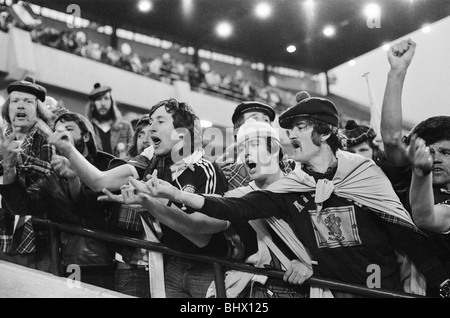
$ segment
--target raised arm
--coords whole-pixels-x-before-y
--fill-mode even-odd
[[[280,216],[288,210],[283,200],[280,195],[275,194],[263,191],[256,191],[248,194],[241,198],[218,198],[220,197],[204,194],[195,194],[181,191],[166,182],[159,180],[154,173],[151,178],[145,183],[149,194],[155,197],[165,198],[178,203],[184,204],[199,212],[214,218],[232,221],[233,222],[245,222],[249,220],[274,216]]]
[[[434,197],[432,183],[432,175],[431,171],[433,164],[433,159],[428,148],[422,139],[413,137],[411,140],[409,151],[409,156],[413,169],[412,181],[409,195],[413,219],[417,226],[429,231],[439,233],[444,233],[450,231],[450,205],[444,204],[434,204]]]
[[[130,177],[129,180],[132,187],[122,187],[122,194],[124,198],[136,200],[138,199],[133,198],[134,192],[141,194],[142,202],[136,202],[137,204],[141,204],[157,219],[161,222],[182,234],[193,234],[197,233],[202,234],[211,234],[218,233],[226,229],[230,225],[227,221],[211,218],[201,213],[195,212],[190,214],[186,213],[176,206],[172,204],[168,207],[167,203],[170,200],[152,197],[151,193],[146,184]],[[167,193],[171,192],[180,194],[187,193],[174,187],[167,182],[161,181],[164,185]],[[201,195],[192,194],[192,197],[204,198]],[[180,202],[173,200],[170,201],[181,203]]]
[[[414,55],[416,45],[414,41],[408,39],[392,45],[388,51],[388,59],[390,66],[382,105],[381,122],[381,134],[384,146],[387,161],[392,164],[397,165],[403,165],[408,163],[408,160],[401,148],[402,126],[402,94],[404,82],[408,68]]]
[[[128,177],[133,176],[133,169],[128,165],[123,165],[106,171],[102,171],[97,168],[88,161],[74,146],[66,137],[66,132],[56,131],[49,139],[49,143],[53,144],[63,156],[65,156],[70,162],[71,167],[85,184],[95,192],[99,192],[106,188],[107,189],[113,191],[119,190],[122,185],[127,184],[128,180]]]
[[[200,247],[204,247],[209,243],[212,234],[219,233],[226,229],[229,225],[227,221],[220,220],[211,218],[203,214],[195,212],[191,214],[186,213],[174,205],[168,206],[168,200],[152,197],[145,193],[146,189],[145,185],[140,181],[134,180],[133,182],[138,187],[130,186],[123,186],[121,189],[121,195],[116,195],[105,189],[102,191],[106,194],[97,199],[101,201],[113,201],[128,204],[135,204],[142,205],[155,219],[181,234],[193,243]]]

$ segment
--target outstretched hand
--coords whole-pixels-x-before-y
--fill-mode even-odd
[[[157,175],[157,171],[155,170],[152,175],[148,175],[147,178],[149,179],[145,184],[147,189],[147,193],[154,197],[165,198],[173,201],[178,202],[177,198],[180,192],[180,190],[175,187],[168,182],[158,179]]]
[[[96,199],[99,201],[115,202],[125,204],[135,204],[142,205],[143,200],[146,195],[142,193],[138,193],[135,187],[129,184],[127,185],[123,185],[120,189],[122,194],[114,194],[105,188],[101,191],[105,194],[100,196]]]
[[[396,43],[391,46],[388,51],[388,60],[390,64],[392,70],[407,70],[412,60],[415,53],[416,44],[412,39],[408,39]]]

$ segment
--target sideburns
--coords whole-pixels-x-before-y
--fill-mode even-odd
[[[311,139],[313,143],[313,144],[319,147],[321,146],[321,135],[317,132],[313,130],[311,135]]]

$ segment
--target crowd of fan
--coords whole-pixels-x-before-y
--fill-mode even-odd
[[[189,62],[176,59],[169,52],[154,58],[141,57],[133,51],[129,43],[123,43],[120,48],[116,49],[109,45],[101,45],[87,38],[86,32],[80,31],[75,31],[71,29],[61,30],[44,25],[41,20],[25,23],[19,23],[19,17],[11,15],[11,8],[4,7],[0,9],[0,30],[7,32],[12,25],[30,31],[33,41],[48,46],[91,59],[135,73],[169,83],[178,80],[188,81],[195,90],[206,93],[218,95],[233,100],[257,100],[267,103],[276,109],[277,113],[283,112],[294,99],[294,93],[288,90],[279,88],[274,85],[265,85],[245,78],[239,70],[234,74],[220,74],[211,68],[208,62],[204,62],[199,65]]]
[[[63,231],[58,238],[60,261],[56,270],[51,259],[50,236],[48,228],[32,222],[32,217],[47,218],[54,221],[163,244],[174,251],[244,262],[248,265],[284,272],[282,280],[226,268],[224,282],[227,298],[255,298],[358,297],[355,293],[319,287],[308,281],[312,276],[347,283],[424,296],[450,298],[450,260],[448,235],[450,228],[450,116],[436,116],[427,118],[415,126],[407,136],[402,137],[402,92],[405,76],[415,53],[416,43],[409,39],[392,45],[387,54],[390,67],[384,96],[381,123],[382,147],[374,142],[376,134],[373,128],[350,121],[340,130],[338,106],[326,98],[312,97],[305,91],[297,93],[292,105],[278,116],[279,125],[287,134],[294,151],[291,159],[284,154],[279,131],[271,127],[276,116],[275,106],[254,99],[237,104],[231,119],[234,130],[234,140],[224,155],[209,161],[205,156],[200,121],[190,104],[169,97],[155,104],[134,126],[123,120],[114,100],[111,86],[95,83],[87,99],[85,116],[71,112],[48,99],[46,89],[30,77],[11,83],[7,89],[9,95],[2,107],[1,162],[0,259],[47,272],[57,272],[69,276],[73,264],[81,269],[80,281],[138,297],[196,298],[217,297],[214,266],[196,260],[134,248]],[[80,49],[77,54],[86,54],[85,39],[66,35],[54,39],[55,45],[64,50]],[[104,58],[118,63],[121,56],[110,52]],[[207,80],[217,85],[219,81],[212,78]],[[97,50],[94,56],[102,60]]]

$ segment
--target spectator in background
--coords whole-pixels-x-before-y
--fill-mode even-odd
[[[370,159],[377,161],[384,157],[384,153],[380,148],[374,141],[377,135],[375,131],[371,128],[367,126],[363,125],[359,125],[353,120],[348,120],[346,124],[345,128],[342,132],[347,138],[346,145],[347,151],[358,154]]]
[[[98,83],[96,83],[89,96],[89,101],[86,107],[86,117],[90,120],[94,127],[96,143],[97,143],[99,150],[109,153],[117,157],[122,158],[126,157],[127,145],[132,141],[134,133],[130,122],[122,120],[122,116],[116,105],[116,104],[111,95],[111,87],[107,86],[103,86]]]

